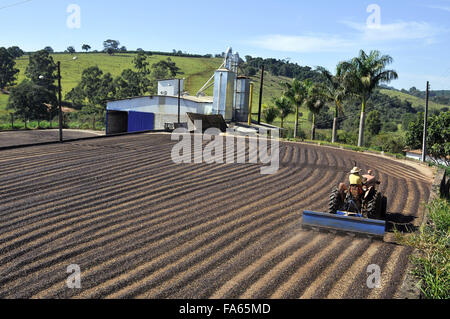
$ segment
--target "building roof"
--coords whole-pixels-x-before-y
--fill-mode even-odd
[[[418,155],[422,155],[422,150],[405,150],[406,153],[416,154]]]
[[[182,99],[199,103],[212,103],[214,98],[210,96],[202,96],[198,97],[194,96],[181,96],[181,100]],[[128,98],[112,100],[108,100],[107,102],[112,102],[130,100],[144,98],[163,97],[168,98],[166,97],[178,99],[176,98],[179,98],[177,96],[157,95],[149,95],[145,96],[137,96]]]
[[[422,156],[422,150],[409,150],[407,149],[403,151],[407,153],[408,154],[412,154]],[[447,156],[446,159],[449,160],[450,160],[450,156]],[[432,155],[428,154],[427,154],[428,157]],[[440,159],[444,160],[444,158],[442,158]]]
[[[214,98],[210,96],[199,96],[201,97],[193,96],[184,96],[183,99],[190,100],[195,102],[206,103],[212,103],[214,100]]]

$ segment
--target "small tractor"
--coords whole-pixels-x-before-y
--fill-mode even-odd
[[[368,235],[374,237],[384,237],[386,226],[386,217],[387,199],[376,187],[381,184],[373,175],[371,170],[367,175],[363,175],[363,185],[351,185],[348,187],[343,183],[333,189],[330,196],[328,213],[321,213],[308,211],[304,211],[303,216],[303,226],[307,228],[313,228],[334,230],[363,235]]]
[[[333,214],[337,214],[343,216],[353,216],[371,219],[381,220],[385,220],[386,216],[387,198],[383,196],[383,194],[377,190],[377,186],[381,183],[374,178],[370,171],[369,174],[364,176],[365,182],[362,186],[352,185],[348,189],[345,184],[341,183],[339,186],[334,188],[330,196],[329,207],[328,213]]]

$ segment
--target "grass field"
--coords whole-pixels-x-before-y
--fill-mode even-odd
[[[117,54],[113,56],[102,53],[78,53],[74,55],[68,54],[54,54],[52,58],[56,61],[61,61],[62,89],[64,95],[77,85],[81,79],[81,75],[83,70],[93,66],[98,66],[104,73],[109,72],[115,77],[120,75],[122,71],[129,68],[133,69],[133,60],[136,54]],[[181,69],[187,79],[187,84],[186,88],[191,94],[195,94],[197,91],[221,64],[222,60],[217,58],[199,58],[177,57],[170,57]],[[18,78],[18,82],[22,81],[25,77],[25,70],[28,64],[29,56],[24,56],[17,60],[17,67],[20,71]],[[150,65],[157,62],[169,58],[166,56],[155,55],[148,58]],[[75,55],[77,60],[72,60]]]
[[[397,91],[391,90],[383,89],[382,88],[381,93],[387,95],[391,97],[397,97],[404,101],[406,101],[410,102],[415,109],[421,108],[425,109],[425,100],[408,94]],[[446,105],[440,104],[431,101],[430,100],[429,105],[430,110],[439,110],[445,107],[450,107],[450,106]]]

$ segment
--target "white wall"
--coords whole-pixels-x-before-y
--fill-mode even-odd
[[[415,159],[420,161],[422,160],[422,156],[418,154],[412,153],[407,152],[406,155],[407,158]],[[429,156],[427,156],[426,161],[430,162],[434,162],[434,160]],[[442,165],[446,166],[446,163],[442,160],[438,160],[438,163]]]
[[[179,92],[178,85],[178,79],[177,79],[172,80],[158,81],[158,95],[174,96],[178,96],[178,90]],[[180,80],[180,91],[182,94],[184,87],[184,80]]]
[[[154,96],[152,97],[141,97],[123,100],[111,101],[107,103],[107,110],[114,111],[122,111],[126,112],[133,111],[138,112],[155,113],[155,129],[159,130],[164,129],[164,124],[168,122],[178,122],[178,97],[160,96]],[[212,103],[206,102],[198,102],[182,98],[181,100],[181,122],[187,123],[187,118],[186,113],[212,114]]]

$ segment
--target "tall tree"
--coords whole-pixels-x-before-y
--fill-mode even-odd
[[[3,90],[6,86],[15,84],[16,76],[19,72],[19,70],[15,68],[15,64],[14,57],[10,54],[6,48],[2,47],[0,49],[0,89]]]
[[[322,87],[314,83],[309,80],[305,80],[304,85],[306,89],[306,95],[304,103],[304,106],[309,109],[312,114],[313,114],[312,118],[311,139],[315,141],[316,125],[316,119],[317,115],[320,111],[325,105],[325,96]]]
[[[182,70],[177,66],[175,62],[174,62],[169,58],[166,59],[168,60],[162,60],[152,65],[152,68],[162,72],[163,73],[167,72],[168,77],[169,76],[174,77],[179,74],[183,74],[184,73],[180,71]],[[163,80],[163,77],[158,78]]]
[[[325,80],[324,84],[320,84],[323,88],[323,94],[326,100],[330,102],[334,103],[335,109],[333,122],[332,135],[332,143],[336,143],[337,139],[337,124],[339,113],[343,113],[343,109],[342,105],[343,101],[348,95],[348,91],[345,86],[340,69],[334,76],[326,69],[322,67],[317,67],[317,71],[321,73]]]
[[[285,90],[284,95],[295,105],[296,109],[295,123],[294,138],[297,138],[298,134],[299,120],[299,111],[302,104],[303,104],[307,94],[307,89],[304,82],[297,79],[293,79],[292,83],[284,83]]]
[[[363,50],[361,50],[359,56],[354,58],[350,61],[342,62],[338,65],[338,73],[343,75],[345,84],[349,91],[360,98],[362,103],[360,124],[358,146],[362,147],[364,143],[364,136],[366,112],[366,104],[371,95],[376,87],[383,83],[389,83],[393,80],[398,78],[398,74],[393,70],[386,70],[386,67],[393,62],[392,56],[386,55],[381,56],[380,52],[375,50],[370,52],[368,56]]]
[[[118,51],[119,51],[120,43],[119,41],[109,39],[103,42],[104,49],[104,52],[106,52],[111,55]]]
[[[16,59],[24,55],[24,52],[17,46],[13,46],[8,48],[8,51],[13,58]]]
[[[96,66],[85,69],[82,73],[82,78],[79,84],[80,88],[88,102],[92,106],[98,106],[104,108],[106,100],[113,97],[115,93],[114,81],[110,73],[103,74],[105,73]]]
[[[123,98],[127,98],[139,96],[144,95],[148,90],[150,86],[150,80],[143,73],[137,72],[130,69],[125,69],[119,77],[115,79],[116,97],[120,99]]]
[[[28,80],[25,80],[11,90],[11,92],[8,103],[8,109],[13,109],[18,116],[22,118],[25,122],[31,119],[36,119],[38,120],[47,119],[51,112],[56,109],[57,102],[55,94],[51,91],[42,86],[36,84]]]
[[[444,162],[448,165],[450,164],[450,111],[442,112],[440,114],[434,115],[429,118],[427,140],[427,146],[428,154],[432,155],[432,160],[436,162],[440,160]],[[424,121],[424,113],[418,113],[416,120],[410,123],[409,128],[406,134],[406,144],[412,149],[421,149],[423,141]]]
[[[80,86],[78,85],[66,94],[65,99],[72,102],[73,106],[75,107],[79,107],[83,105],[85,100],[85,97],[83,92]]]
[[[136,69],[141,73],[147,75],[149,74],[149,70],[148,69],[149,63],[147,60],[147,56],[144,51],[139,51],[138,53],[133,60],[133,63]]]
[[[274,103],[277,108],[278,108],[279,112],[279,116],[281,120],[281,128],[284,128],[284,120],[291,114],[295,112],[291,100],[284,96],[281,96],[281,97],[274,99]]]
[[[91,46],[87,44],[83,44],[82,46],[82,50],[86,51],[86,54],[90,49],[91,51]]]
[[[174,77],[178,74],[183,74],[178,66],[169,58],[165,60],[160,61],[152,65],[151,69],[150,78],[151,82],[149,92],[153,94],[157,93],[157,82],[160,80],[166,79],[170,77]]]
[[[33,83],[43,86],[49,90],[56,93],[56,89],[55,82],[57,79],[57,75],[56,73],[57,67],[53,59],[50,55],[48,51],[44,50],[40,50],[29,56],[29,63],[26,69],[25,74]]]
[[[76,52],[76,51],[74,47],[73,46],[69,46],[67,49],[67,52],[71,54],[77,53]]]

